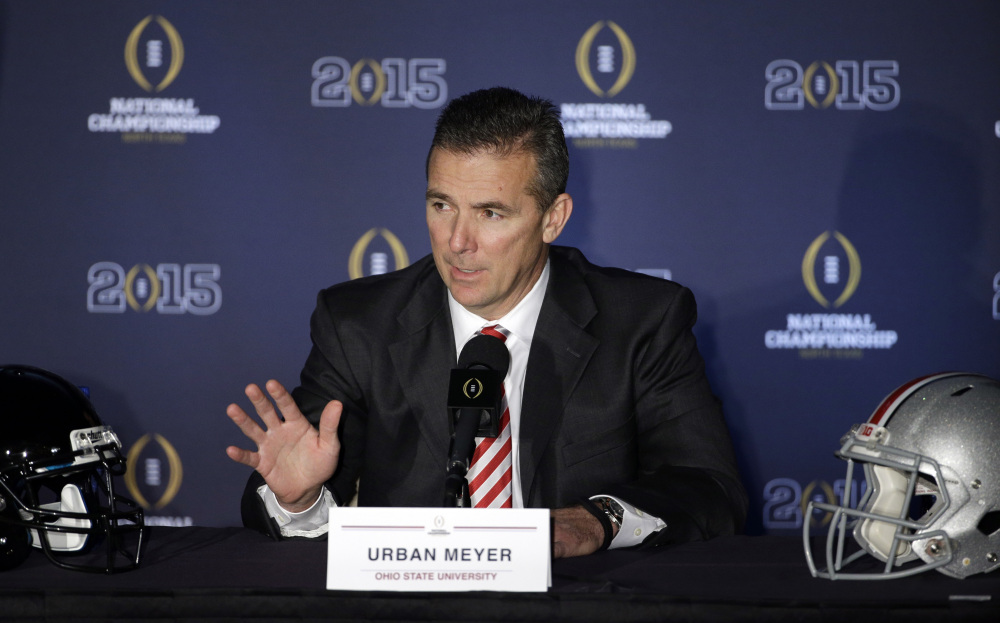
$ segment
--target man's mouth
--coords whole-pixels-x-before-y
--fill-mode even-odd
[[[479,269],[461,268],[453,265],[452,270],[452,279],[457,283],[462,283],[471,284],[478,281],[485,274],[484,270]]]

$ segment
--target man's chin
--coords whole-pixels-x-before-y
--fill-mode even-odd
[[[449,288],[453,298],[464,307],[468,309],[474,309],[482,304],[482,298],[478,290],[471,288],[453,284]]]
[[[448,285],[451,296],[461,305],[466,309],[474,313],[486,303],[484,294],[480,288],[452,281]]]

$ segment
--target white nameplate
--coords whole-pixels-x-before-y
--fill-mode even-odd
[[[431,591],[546,591],[551,584],[550,517],[548,509],[381,508],[351,507],[332,507],[330,511],[327,588],[331,590]]]

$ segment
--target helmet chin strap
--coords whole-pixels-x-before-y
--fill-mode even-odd
[[[41,505],[40,507],[46,510],[67,513],[86,513],[87,511],[80,489],[76,485],[67,484],[62,489],[59,502]],[[46,538],[49,546],[53,551],[62,552],[74,552],[80,550],[86,542],[88,535],[83,533],[46,531]],[[92,525],[88,519],[61,517],[50,525],[55,526],[82,529],[89,529]],[[43,548],[36,529],[31,529],[32,545],[37,548]]]
[[[878,487],[869,513],[896,518],[901,518],[908,485],[908,478],[898,470],[883,465],[873,465]],[[898,525],[870,518],[864,520],[859,527],[857,535],[867,543],[872,553],[884,561],[888,560]],[[909,542],[899,541],[896,548],[896,562],[899,563],[909,559],[912,552]]]

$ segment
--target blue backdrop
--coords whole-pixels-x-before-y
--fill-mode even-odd
[[[101,1],[4,0],[0,5],[0,285],[0,362],[40,365],[90,388],[97,411],[118,431],[130,454],[129,491],[147,508],[153,524],[235,525],[246,470],[225,458],[224,447],[243,438],[223,413],[249,383],[275,378],[292,387],[309,348],[308,321],[318,290],[332,283],[405,265],[430,251],[423,217],[424,161],[437,114],[447,99],[485,86],[508,85],[561,105],[570,146],[574,217],[559,242],[579,247],[594,261],[670,277],[692,288],[701,306],[697,335],[730,425],[751,500],[750,533],[780,532],[828,517],[803,518],[804,500],[833,497],[846,485],[833,451],[851,424],[863,421],[892,388],[920,374],[959,368],[1000,377],[1000,36],[1000,5],[994,2],[868,1],[505,2]]]

